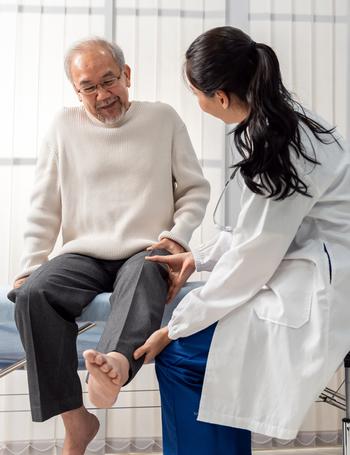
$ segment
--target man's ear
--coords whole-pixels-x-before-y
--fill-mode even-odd
[[[125,64],[124,67],[123,72],[125,76],[126,82],[127,87],[129,88],[131,85],[131,67],[130,69],[129,65]]]
[[[215,95],[219,101],[222,107],[222,108],[226,110],[230,105],[230,100],[226,93],[224,91],[220,90],[218,90],[215,94]]]

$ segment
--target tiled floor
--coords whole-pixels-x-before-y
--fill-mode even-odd
[[[323,448],[301,449],[295,449],[273,450],[269,449],[265,450],[257,450],[252,453],[255,455],[341,455],[343,450],[339,447],[334,448]],[[120,454],[123,455],[161,455],[160,453],[154,454],[143,454],[137,453],[139,454]],[[197,455],[196,453],[192,455]]]
[[[255,455],[341,455],[342,451],[343,450],[339,447],[335,448],[327,448],[323,449],[319,448],[307,449],[298,449],[272,450],[261,450],[252,452]]]

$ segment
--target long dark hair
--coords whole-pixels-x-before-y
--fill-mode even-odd
[[[249,106],[249,115],[232,131],[237,149],[243,159],[234,165],[235,170],[239,170],[246,184],[253,192],[277,199],[283,199],[297,192],[309,197],[307,184],[300,178],[291,158],[293,151],[298,158],[303,158],[315,166],[319,164],[313,145],[313,156],[308,155],[301,140],[300,128],[305,124],[319,141],[325,144],[337,141],[333,134],[335,128],[327,129],[319,123],[308,116],[302,106],[294,100],[282,82],[279,64],[276,54],[268,45],[254,42],[249,36],[240,30],[229,26],[225,26],[212,29],[202,34],[191,44],[186,53],[185,71],[188,82],[207,96],[212,97],[220,89],[229,96],[233,94]]]

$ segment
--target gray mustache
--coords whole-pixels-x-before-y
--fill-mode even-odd
[[[115,102],[115,101],[119,101],[119,97],[115,96],[117,97],[111,97],[106,100],[101,101],[97,103],[96,104],[96,109],[102,108],[107,106]]]

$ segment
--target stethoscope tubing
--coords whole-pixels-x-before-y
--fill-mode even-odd
[[[224,187],[219,197],[214,209],[213,214],[212,216],[215,227],[222,231],[228,232],[232,232],[232,227],[230,226],[223,225],[216,221],[216,219],[217,211],[221,201],[223,198],[231,181],[233,180],[236,174],[239,169],[237,166],[229,178],[225,183]]]

